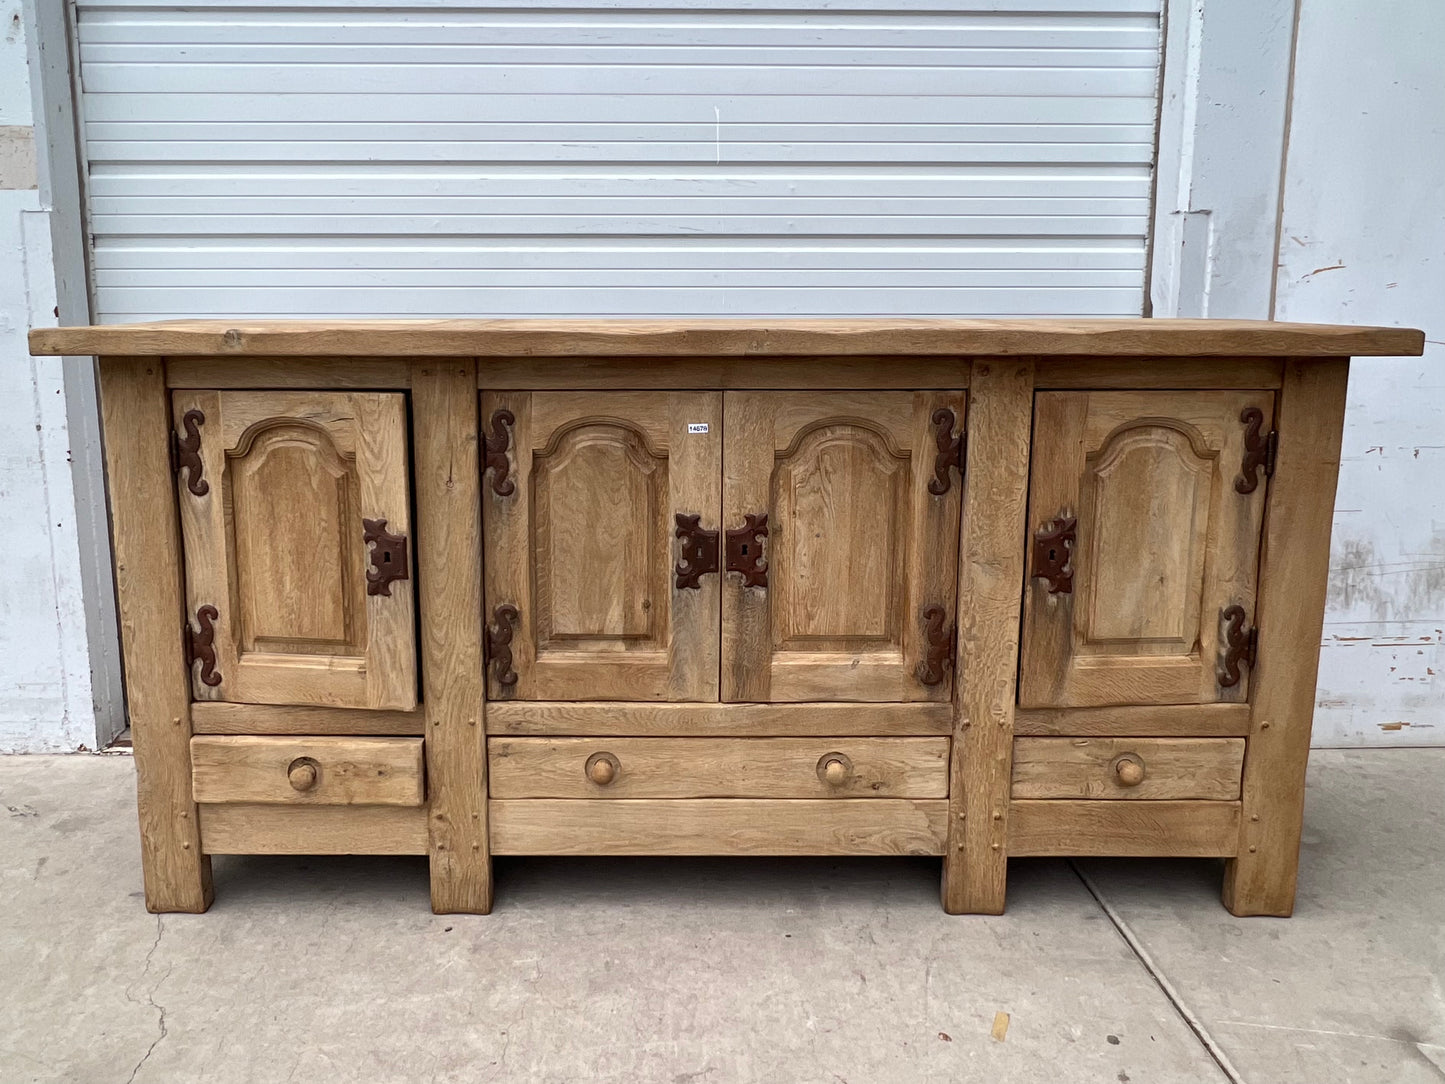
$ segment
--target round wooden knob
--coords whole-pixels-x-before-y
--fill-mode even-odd
[[[820,779],[827,785],[833,787],[841,787],[853,776],[853,767],[848,757],[841,753],[826,753],[820,758],[817,767],[817,773]]]
[[[1114,766],[1116,782],[1122,787],[1133,787],[1139,785],[1144,779],[1146,774],[1144,762],[1133,754],[1126,754],[1116,759]]]
[[[616,758],[610,753],[603,752],[594,754],[587,761],[585,767],[585,774],[590,781],[599,786],[606,786],[612,783],[620,771],[620,765]]]
[[[287,774],[291,786],[298,792],[304,792],[313,788],[319,780],[319,765],[310,758],[298,758],[289,764]]]

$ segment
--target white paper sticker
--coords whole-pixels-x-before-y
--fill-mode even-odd
[[[708,423],[689,423],[687,426],[687,432],[690,434],[705,434],[709,432],[709,427]]]

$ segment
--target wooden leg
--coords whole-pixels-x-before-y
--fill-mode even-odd
[[[1348,359],[1286,362],[1276,413],[1279,442],[1276,469],[1269,485],[1255,623],[1259,629],[1258,666],[1251,674],[1251,721],[1243,777],[1243,814],[1238,856],[1227,863],[1222,900],[1233,914],[1288,916],[1293,910],[1302,824],[1306,764],[1310,741],[1329,562],[1329,547],[1346,394]]]
[[[1024,560],[1034,365],[1031,359],[996,360],[974,362],[970,390],[958,607],[960,616],[956,677],[956,707],[951,756],[948,836],[944,859],[942,898],[946,912],[1000,914],[1004,908],[1007,864],[1007,834]]]
[[[412,364],[417,521],[416,534],[419,599],[423,618],[422,650],[432,906],[435,913],[488,913],[493,903],[487,814],[481,593],[482,569],[478,443],[478,394],[474,362],[449,359],[421,359]]]
[[[103,424],[128,709],[134,748],[146,907],[152,912],[204,912],[213,900],[210,858],[202,853],[196,807],[192,799],[189,745],[191,735],[190,682],[181,647],[183,611],[182,562],[174,487],[168,452],[171,419],[162,358],[104,358],[99,363]]]

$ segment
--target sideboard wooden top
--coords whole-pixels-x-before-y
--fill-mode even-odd
[[[30,332],[30,351],[37,355],[410,356],[530,356],[957,355],[1089,355],[1150,357],[1419,355],[1423,352],[1424,332],[1415,329],[1227,320],[1139,319],[775,319],[640,320],[636,319],[258,320],[184,320],[137,324],[35,329]]]

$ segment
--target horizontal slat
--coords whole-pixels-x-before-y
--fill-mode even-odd
[[[421,738],[406,737],[363,737],[195,736],[190,743],[193,797],[197,803],[268,803],[294,805],[347,805],[421,806],[425,798]],[[311,773],[306,786],[296,787],[287,774],[298,761],[304,761]]]
[[[906,735],[947,735],[952,729],[952,705],[939,703],[877,704],[813,703],[791,704],[645,704],[505,701],[488,703],[485,714],[488,735],[582,736],[663,736],[690,737],[757,736]]]
[[[1024,737],[1015,739],[1011,794],[1016,799],[1086,799],[1153,800],[1184,799],[1228,801],[1239,800],[1245,740],[1237,738],[1122,738]],[[1143,769],[1142,781],[1126,786],[1115,769],[1117,760],[1126,756]]]
[[[382,711],[312,707],[237,704],[215,701],[193,703],[191,709],[192,729],[195,734],[352,735],[421,735],[424,731],[424,718],[421,712]],[[167,378],[169,387],[227,387],[225,382],[173,383],[173,374],[178,361],[167,359]],[[318,372],[311,386],[325,382]],[[305,370],[305,366],[292,362],[287,367]]]
[[[405,359],[349,358],[342,367],[303,358],[237,358],[215,357],[171,357],[166,360],[166,387],[204,389],[271,389],[354,388],[403,389],[411,385],[410,365]],[[354,724],[365,729],[337,731],[351,733],[422,733],[421,713],[368,711],[364,712],[337,712],[336,726],[350,727]],[[209,709],[227,709],[233,713],[276,711],[300,713],[313,710],[325,712],[332,710],[299,708],[263,709],[250,705],[233,705],[214,702],[203,705]],[[325,730],[304,730],[298,732],[329,733]],[[305,717],[297,714],[298,726]],[[388,729],[395,724],[403,729]]]
[[[1239,802],[1187,801],[1132,802],[1049,800],[1012,800],[1008,816],[1008,854],[1012,856],[1230,857],[1237,853],[1241,807]]]
[[[494,798],[818,798],[947,798],[948,738],[827,738],[490,738],[488,744],[490,794]],[[617,773],[603,786],[591,781],[585,772],[590,759],[599,753],[614,757]],[[839,754],[851,765],[843,781],[832,785],[819,775],[819,762],[830,754]]]
[[[336,0],[208,0],[205,8],[215,12],[256,10],[273,19],[272,10],[279,11],[282,18],[304,19],[314,11],[331,12],[337,8]],[[366,0],[346,12],[373,12],[380,15],[405,12],[407,18],[414,18],[413,11],[434,15],[475,10],[479,7],[478,0]],[[1075,13],[1095,17],[1101,9],[1100,0],[985,0],[986,11],[1002,13]],[[610,11],[621,6],[617,0],[485,0],[485,8],[498,11]],[[153,0],[82,0],[78,5],[86,18],[106,17],[131,21],[145,18],[157,9]],[[799,0],[729,0],[727,10],[744,12],[796,11]],[[694,14],[682,5],[686,0],[625,0],[625,11],[676,11]],[[1119,13],[1158,13],[1158,0],[1108,0],[1107,11]],[[956,12],[957,0],[908,0],[907,12]],[[828,11],[877,11],[878,0],[829,0]]]
[[[428,853],[428,830],[424,807],[351,806],[322,806],[300,807],[255,804],[203,805],[197,808],[202,848],[207,854],[290,854],[323,855],[366,854],[422,855]]]
[[[942,854],[948,807],[947,800],[846,799],[840,800],[695,799],[689,800],[568,800],[526,799],[489,802],[492,854],[577,855],[932,855]]]
[[[1018,709],[1015,714],[1014,732],[1015,736],[1112,736],[1248,736],[1250,724],[1249,704],[1205,704],[1173,706],[1130,706],[1107,708],[1052,709]],[[1212,386],[1206,382],[1197,382],[1197,386]],[[1100,382],[1089,386],[1105,386]]]
[[[498,389],[716,389],[789,389],[825,385],[837,389],[890,388],[904,390],[927,388],[966,388],[971,372],[970,358],[932,357],[705,358],[587,358],[581,359],[493,358],[478,367],[478,387]],[[876,716],[860,714],[859,704],[797,704],[806,710],[831,711],[846,722],[846,729],[809,731],[819,733],[890,733],[875,727],[873,720],[892,720],[894,710],[917,712],[928,706],[939,712],[937,720],[928,719],[929,730],[909,733],[948,733],[950,726],[940,705],[914,704],[873,706],[887,709]],[[784,705],[713,705],[742,719],[750,711],[761,713],[787,711]],[[905,726],[915,726],[906,716],[899,716]]]

